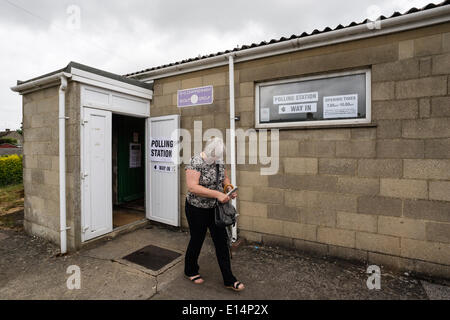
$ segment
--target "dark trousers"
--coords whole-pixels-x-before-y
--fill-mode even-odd
[[[237,280],[233,275],[231,269],[230,256],[227,238],[227,233],[225,228],[220,228],[215,225],[213,208],[209,209],[200,208],[190,205],[186,200],[185,211],[190,231],[190,238],[185,257],[185,275],[190,277],[199,274],[198,258],[206,235],[207,228],[209,229],[215,248],[217,260],[222,274],[224,283],[226,286],[234,284]]]

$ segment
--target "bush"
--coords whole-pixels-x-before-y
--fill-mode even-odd
[[[22,156],[14,155],[0,157],[0,186],[3,186],[11,184],[21,183],[23,178]]]

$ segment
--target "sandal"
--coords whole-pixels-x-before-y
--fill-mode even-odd
[[[199,275],[197,276],[193,276],[195,277],[191,279],[190,277],[186,276],[186,278],[193,282],[195,284],[201,284],[205,281],[198,283],[194,281],[201,279],[203,280],[203,278]]]
[[[239,286],[242,284],[242,285],[244,284],[238,281],[237,281],[231,286],[225,286],[226,288],[231,289],[235,291],[239,291],[237,292],[244,290],[245,288],[244,286],[240,288]]]

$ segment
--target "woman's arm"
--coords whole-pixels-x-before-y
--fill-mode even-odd
[[[186,172],[187,187],[189,192],[193,193],[198,196],[210,198],[217,198],[220,202],[225,203],[231,199],[227,195],[219,191],[209,189],[200,185],[199,186],[200,172],[195,170],[187,169]]]

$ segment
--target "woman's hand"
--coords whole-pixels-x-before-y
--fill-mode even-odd
[[[219,191],[217,191],[217,195],[216,197],[219,202],[224,203],[228,202],[230,199],[230,197],[226,195],[226,194]]]
[[[237,192],[233,192],[235,193],[232,193],[230,197],[231,199],[235,199],[237,196]],[[226,189],[227,193],[232,190],[232,187],[230,186],[228,186],[227,191]]]

